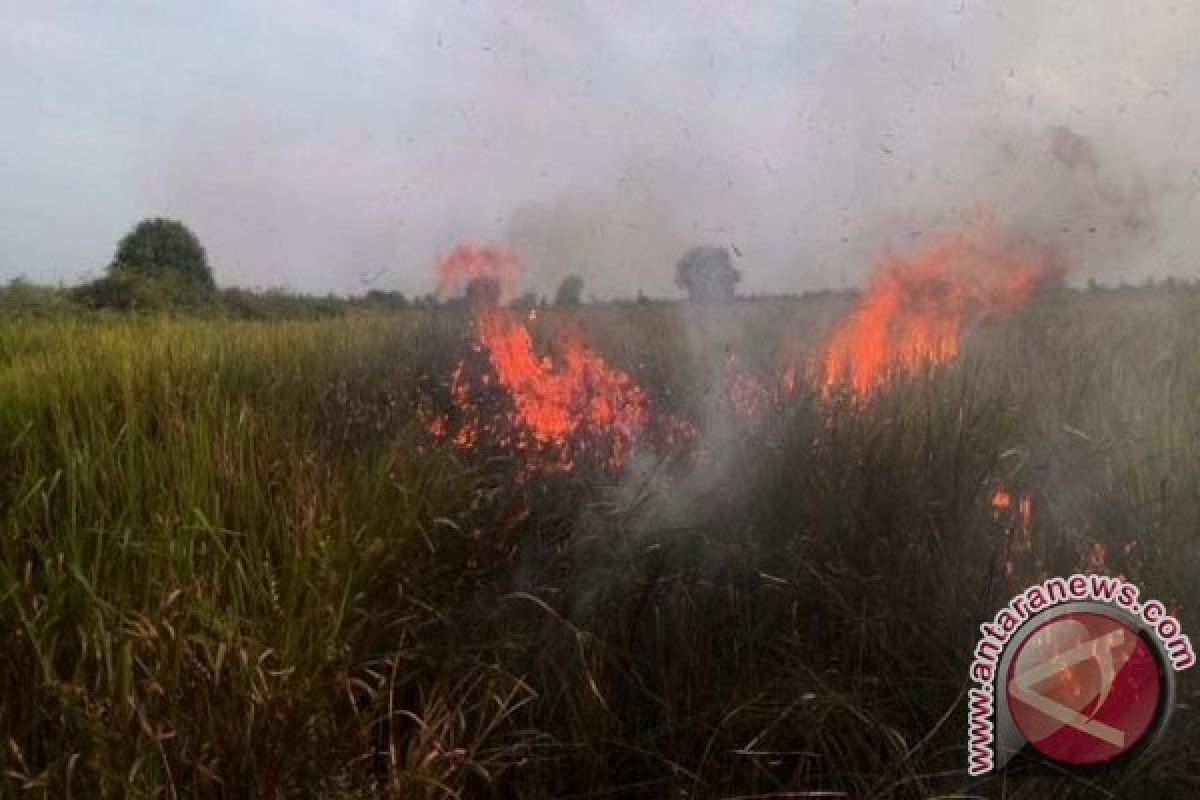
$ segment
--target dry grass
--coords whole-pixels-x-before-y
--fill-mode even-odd
[[[644,461],[629,475],[513,482],[511,463],[467,458],[429,440],[416,413],[421,397],[462,343],[462,318],[432,311],[306,322],[74,319],[0,322],[0,677],[0,795],[19,797],[727,797],[824,790],[855,796],[1188,796],[1200,782],[1191,711],[1179,712],[1168,741],[1139,766],[1086,784],[1051,773],[983,782],[966,779],[960,694],[976,624],[1039,570],[1070,570],[1103,545],[1107,562],[1195,621],[1200,491],[1200,306],[1190,295],[1063,295],[977,332],[961,364],[898,383],[865,409],[798,396],[756,430],[717,434],[710,466]],[[681,317],[676,306],[598,307],[541,316],[538,335],[548,342],[563,325],[584,329],[602,352],[633,373],[664,409],[698,412],[714,384],[710,357],[727,346],[766,370],[789,341],[811,346],[836,308],[772,301]],[[995,565],[1004,534],[987,501],[997,481],[1035,495],[1035,540],[1007,578]],[[1192,704],[1195,690],[1185,674],[1180,699]]]

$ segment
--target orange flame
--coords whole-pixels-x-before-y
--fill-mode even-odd
[[[1006,539],[1001,567],[1006,578],[1014,578],[1020,564],[1037,572],[1041,570],[1040,560],[1034,550],[1033,527],[1033,496],[1027,491],[1021,490],[1014,493],[1003,487],[996,487],[989,498],[994,520],[1003,526]]]
[[[451,382],[451,399],[463,413],[464,422],[453,435],[454,444],[469,449],[486,433],[499,444],[532,453],[553,468],[571,470],[584,452],[612,470],[621,467],[648,420],[645,394],[626,373],[606,363],[602,357],[571,337],[561,344],[558,360],[536,354],[528,329],[494,297],[485,293],[476,298],[474,335],[478,346],[485,352],[496,381],[511,400],[512,411],[481,410],[473,403],[471,381],[489,382],[493,376],[472,376],[463,361],[455,368]],[[520,264],[509,252],[494,247],[460,246],[440,261],[439,292],[480,279],[492,280],[505,295],[520,272]],[[435,417],[429,424],[430,432],[443,437],[448,434],[445,417]]]
[[[494,246],[462,244],[456,247],[439,260],[439,275],[435,293],[438,298],[444,299],[455,292],[464,290],[474,280],[482,278],[494,281],[503,298],[507,296],[521,273],[520,263],[513,252]]]
[[[563,343],[560,365],[535,354],[528,330],[505,311],[491,309],[479,316],[477,336],[487,350],[499,381],[511,394],[519,423],[527,428],[537,442],[562,452],[565,458],[561,465],[569,468],[573,460],[569,454],[572,440],[582,435],[604,435],[610,438],[609,467],[618,468],[628,454],[634,439],[646,424],[647,414],[644,393],[627,374],[607,364],[604,359],[573,339]]]
[[[857,398],[864,399],[894,375],[915,372],[924,366],[946,363],[959,356],[963,327],[992,315],[1020,307],[1036,290],[1058,275],[1057,270],[1003,242],[985,227],[942,240],[907,260],[890,257],[884,261],[858,305],[827,339],[821,359],[819,380],[827,394],[843,385]]]
[[[768,384],[757,376],[743,370],[735,353],[728,350],[725,357],[727,395],[736,419],[749,425],[754,426],[766,416],[775,399]]]

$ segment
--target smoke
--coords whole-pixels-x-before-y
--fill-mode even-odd
[[[662,295],[664,280],[679,253],[697,236],[677,214],[677,207],[658,191],[661,185],[644,179],[610,192],[570,191],[551,202],[537,201],[514,210],[504,234],[530,267],[529,284],[547,291],[571,273],[585,278],[585,292],[630,297],[642,289]]]
[[[371,3],[353,9],[289,0],[286,13],[256,4],[216,11],[156,6],[154,13],[19,4],[5,11],[0,62],[14,78],[7,96],[14,123],[0,128],[0,173],[15,187],[0,225],[6,255],[33,277],[69,278],[108,259],[108,246],[141,215],[160,213],[184,218],[205,240],[221,283],[357,291],[372,287],[426,293],[429,263],[458,240],[508,241],[530,262],[529,287],[548,294],[565,273],[579,273],[596,296],[677,295],[670,271],[679,254],[695,243],[738,247],[744,292],[763,293],[862,284],[881,249],[905,249],[982,207],[1007,223],[1055,239],[1078,260],[1077,279],[1136,280],[1148,274],[1190,274],[1199,234],[1188,223],[1199,186],[1200,135],[1192,123],[1200,106],[1200,90],[1188,78],[1199,66],[1200,9],[1167,1],[1105,6],[1025,0],[1001,5],[957,0],[732,6],[674,1],[620,5],[472,3],[462,7]],[[1141,246],[1114,253],[1112,236]]]
[[[1091,139],[1065,126],[1054,126],[1038,133],[1004,141],[993,156],[987,202],[930,218],[910,239],[922,242],[917,253],[878,258],[871,268],[887,280],[870,288],[894,295],[880,319],[847,319],[825,356],[833,355],[831,380],[847,378],[839,372],[848,366],[863,373],[850,373],[857,392],[867,392],[885,365],[952,360],[959,355],[960,339],[978,319],[1015,310],[1041,288],[1055,283],[1066,273],[1116,261],[1155,247],[1157,226],[1149,189],[1140,175],[1108,166]],[[692,370],[700,377],[699,395],[693,399],[700,456],[664,481],[661,461],[648,453],[634,460],[607,502],[587,507],[575,528],[572,557],[582,579],[571,613],[584,619],[608,592],[628,591],[646,578],[630,572],[629,563],[643,563],[656,551],[651,563],[711,571],[727,567],[731,552],[747,544],[731,539],[711,542],[712,523],[737,508],[757,491],[754,457],[747,460],[745,441],[754,431],[733,413],[730,400],[742,375],[736,371],[738,356],[764,349],[764,342],[746,342],[743,326],[720,308],[689,303],[676,307]],[[614,507],[625,515],[614,533],[611,514]],[[778,377],[788,365],[779,361],[765,378]],[[770,400],[770,384],[759,382],[754,387]],[[850,340],[879,337],[887,347],[874,353],[880,342]],[[864,343],[880,361],[864,360]]]

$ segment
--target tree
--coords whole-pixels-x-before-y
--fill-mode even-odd
[[[114,259],[108,268],[111,276],[130,275],[176,282],[205,290],[215,289],[215,283],[205,250],[196,236],[181,222],[160,218],[142,220],[119,241]]]
[[[676,285],[687,292],[691,300],[701,302],[720,302],[734,298],[736,284],[740,281],[741,275],[732,265],[732,258],[728,249],[717,246],[696,246],[687,251],[676,264]]]
[[[178,221],[153,218],[141,221],[118,242],[115,255],[104,277],[78,287],[71,292],[72,297],[91,306],[123,310],[146,310],[209,307],[219,299],[204,248],[194,234]]]
[[[555,306],[579,306],[582,302],[582,293],[584,285],[583,279],[576,275],[571,274],[565,277],[558,286],[555,297]]]

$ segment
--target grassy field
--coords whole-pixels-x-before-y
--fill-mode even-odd
[[[1059,293],[974,332],[960,361],[895,383],[863,406],[801,390],[750,427],[729,420],[716,364],[735,351],[754,372],[773,376],[784,348],[810,349],[842,308],[833,300],[760,301],[691,311],[674,304],[593,306],[538,315],[534,338],[549,343],[569,327],[635,378],[657,408],[705,421],[706,458],[638,457],[623,471],[520,476],[512,455],[465,453],[430,436],[421,413],[468,345],[466,317],[440,309],[300,322],[90,317],[0,320],[0,792],[4,797],[362,797],[430,798],[738,797],[823,790],[859,797],[1186,797],[1200,789],[1196,680],[1185,672],[1167,741],[1136,766],[1086,782],[1045,772],[967,779],[962,693],[978,624],[1032,580],[1090,565],[1129,577],[1176,608],[1186,631],[1200,626],[1200,299],[1190,292]],[[989,503],[996,487],[1032,497],[1032,537],[1016,547],[1012,521]]]

